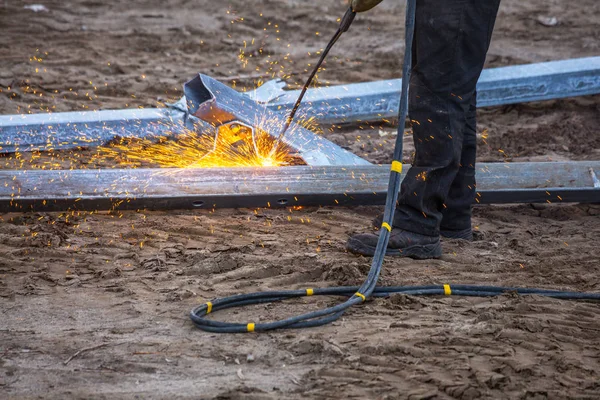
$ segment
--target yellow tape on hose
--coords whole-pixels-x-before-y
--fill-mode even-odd
[[[444,294],[448,296],[449,296],[453,293],[452,292],[450,285],[446,284],[443,285],[444,289]]]
[[[391,167],[391,171],[393,171],[399,173],[399,174],[402,173],[403,168],[403,164],[401,162],[397,161],[392,161]]]
[[[255,324],[253,323],[248,323],[247,326],[247,331],[250,332],[254,332],[255,330]]]
[[[312,296],[314,294],[314,290],[310,288],[308,289],[306,289],[306,295],[308,296]]]
[[[212,311],[213,306],[212,302],[208,302],[206,303],[207,309],[206,314],[210,314]]]
[[[388,223],[384,222],[382,223],[382,227],[386,229],[390,232],[391,232],[392,228]]]
[[[362,294],[360,292],[356,292],[355,295],[361,298],[363,302],[366,301],[366,297]]]

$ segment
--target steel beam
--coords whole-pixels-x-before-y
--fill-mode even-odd
[[[200,75],[184,85],[185,101],[181,101],[170,109],[153,109],[25,115],[6,116],[0,117],[0,153],[23,151],[62,149],[102,145],[117,136],[126,137],[143,137],[175,135],[187,128],[206,134],[215,135],[217,126],[234,121],[238,121],[277,137],[285,122],[285,116],[280,112],[271,110],[255,102],[246,96],[205,75]],[[283,142],[309,165],[369,165],[369,162],[361,158],[297,124],[292,124]]]
[[[285,115],[278,111],[271,110],[216,80],[201,74],[184,85],[184,94],[186,99],[188,113],[201,120],[209,122],[216,126],[235,121],[240,122],[271,135],[276,140],[285,123]],[[370,165],[369,162],[295,123],[289,128],[282,142],[298,154],[308,165],[315,166],[338,165]]]
[[[387,189],[389,165],[370,165],[347,167],[334,166],[245,169],[204,169],[56,170],[0,170],[0,212],[25,211],[98,210],[123,209],[172,209],[303,206],[336,205],[379,205],[384,203]],[[564,202],[600,202],[600,188],[594,186],[593,172],[600,171],[600,162],[501,163],[479,164],[477,168],[478,190],[477,203]]]
[[[600,93],[600,56],[488,69],[483,71],[477,85],[478,97],[478,107],[485,107],[596,94]],[[376,121],[397,118],[401,87],[401,79],[395,79],[318,88],[309,90],[299,111],[302,115],[314,117],[319,122],[324,124],[337,123],[353,123],[363,121]],[[266,89],[251,93],[252,98],[267,105],[269,108],[290,111],[300,91],[283,91],[284,83],[275,81],[265,83]]]
[[[157,135],[166,135],[168,131],[179,131],[184,123],[184,113],[174,109],[129,109],[127,110],[115,110],[37,114],[27,114],[0,116],[0,153],[69,149],[80,147],[90,147],[102,145],[116,137],[135,137],[142,138]]]

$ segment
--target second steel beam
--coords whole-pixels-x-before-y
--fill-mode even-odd
[[[0,170],[0,212],[19,211],[102,210],[119,209],[172,209],[303,206],[332,205],[377,205],[384,204],[389,174],[389,166],[365,166],[343,167],[336,166],[316,167],[202,169],[60,170]],[[478,193],[476,203],[565,202],[600,202],[600,188],[594,186],[594,171],[600,171],[600,161],[584,162],[504,163],[481,164],[477,166]]]
[[[583,58],[487,69],[483,70],[477,85],[478,107],[485,107],[596,94],[600,93],[600,57]],[[352,123],[362,121],[376,121],[397,118],[402,79],[396,79],[319,88],[308,91],[300,111],[301,114],[313,117],[321,123]],[[284,91],[281,87],[277,89],[277,82],[268,83],[269,90],[257,90],[252,97],[274,109],[290,109],[299,91]]]

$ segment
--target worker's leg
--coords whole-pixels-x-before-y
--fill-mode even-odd
[[[476,194],[475,168],[476,156],[476,93],[472,98],[468,113],[466,119],[466,124],[463,136],[463,141],[460,165],[454,181],[452,183],[442,210],[442,219],[440,228],[442,236],[450,238],[472,240],[471,211]]]
[[[472,240],[471,213],[471,208],[476,195],[475,174],[476,148],[476,95],[474,95],[467,115],[465,128],[463,136],[463,143],[461,157],[460,166],[446,198],[442,211],[442,219],[440,229],[440,233],[442,237],[458,239]],[[373,220],[373,226],[377,228],[381,227],[383,220],[383,214],[381,214]]]
[[[416,153],[414,162],[403,182],[387,254],[411,256],[418,258],[436,257],[440,255],[439,234],[443,208],[452,184],[459,170],[463,147],[463,140],[470,108],[489,44],[500,0],[418,0],[417,6],[413,47],[413,66],[409,94],[409,114],[412,121]],[[348,250],[365,255],[373,254],[377,241],[377,235],[361,234],[351,237],[347,245]]]
[[[412,121],[416,152],[414,164],[404,180],[393,226],[415,233],[431,236],[438,236],[444,208],[453,183],[460,168],[463,151],[463,139],[467,137],[465,158],[473,157],[475,143],[468,120],[473,117],[472,109],[477,81],[483,68],[500,0],[418,0],[417,5],[415,47],[416,62],[413,66],[410,87],[410,105],[409,114]],[[458,179],[453,198],[461,204],[472,194],[461,191],[464,184],[468,186],[469,176],[473,171],[466,168],[461,172],[465,176]]]

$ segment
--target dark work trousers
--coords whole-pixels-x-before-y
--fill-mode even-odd
[[[476,138],[476,84],[483,68],[499,6],[500,0],[417,0],[415,28],[412,59],[413,64],[409,92],[409,117],[412,123],[416,152],[413,164],[403,181],[393,225],[398,228],[425,235],[438,236],[440,230],[463,230],[471,227],[471,208],[476,191],[475,182]]]

